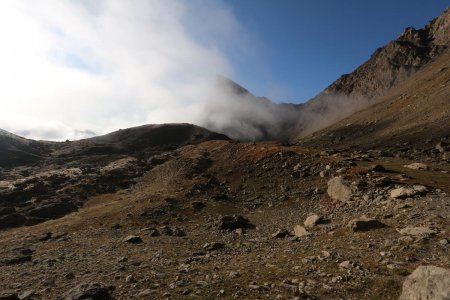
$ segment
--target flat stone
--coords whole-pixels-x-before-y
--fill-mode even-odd
[[[397,230],[400,234],[405,235],[407,235],[417,237],[427,237],[435,235],[437,232],[434,230],[428,227],[416,227],[408,226],[408,227],[401,229]]]

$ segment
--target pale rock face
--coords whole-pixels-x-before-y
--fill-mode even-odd
[[[450,299],[450,270],[434,266],[419,266],[412,274],[407,277],[403,284],[402,293],[399,298],[399,300],[433,300],[446,300]]]

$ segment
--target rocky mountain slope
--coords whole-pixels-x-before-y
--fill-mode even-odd
[[[226,122],[218,123],[214,120],[207,120],[201,125],[214,131],[222,132],[235,139],[244,141],[249,140],[265,140],[294,141],[326,127],[358,111],[381,101],[383,96],[391,89],[402,83],[447,52],[450,45],[450,9],[447,9],[442,15],[430,22],[423,29],[406,28],[400,36],[374,52],[369,59],[351,73],[343,75],[317,96],[303,104],[274,103],[265,97],[257,97],[253,95],[245,88],[226,78],[219,78],[218,83],[222,87],[219,91],[225,93],[227,104],[237,108],[228,114],[230,108],[225,108],[219,112],[226,117]],[[217,117],[213,111],[212,115]]]
[[[51,146],[52,143],[47,143],[35,141],[27,139],[21,137],[0,129],[0,167],[4,167],[32,163],[40,160],[46,155],[50,152]]]
[[[97,194],[108,193],[129,186],[146,171],[168,159],[170,151],[189,144],[196,144],[209,140],[228,140],[226,136],[208,131],[200,127],[188,124],[165,124],[161,125],[148,125],[121,130],[102,136],[73,142],[55,143],[27,140],[3,131],[3,146],[8,152],[1,156],[4,161],[0,174],[0,229],[25,225],[31,225],[51,219],[58,218],[78,209],[90,197]],[[31,161],[24,158],[33,157]]]
[[[424,67],[409,79],[399,84],[388,91],[386,95],[380,98],[378,103],[366,109],[352,115],[323,130],[315,133],[303,139],[302,143],[320,148],[327,147],[391,148],[396,147],[403,147],[404,143],[408,143],[419,149],[428,149],[440,142],[446,143],[450,142],[450,51],[447,51],[435,60]]]
[[[299,121],[297,136],[304,136],[329,125],[359,110],[378,102],[390,89],[403,82],[447,51],[450,45],[450,7],[440,16],[430,22],[423,29],[406,28],[402,34],[395,40],[376,50],[368,60],[351,73],[343,75],[317,96],[305,103],[302,115]]]

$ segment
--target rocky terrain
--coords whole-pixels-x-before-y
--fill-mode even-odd
[[[320,131],[304,136],[287,123],[263,137],[271,140],[274,132],[283,132],[275,141],[244,142],[189,124],[148,125],[120,130],[106,135],[78,141],[50,142],[29,140],[0,130],[0,299],[450,299],[450,184],[449,53],[446,49],[449,9],[444,14],[421,30],[407,29],[399,39],[376,51],[372,58],[353,73],[338,80],[329,88],[344,94],[347,99],[357,99],[363,93],[374,104]],[[298,106],[274,106],[266,99],[254,98],[276,112],[278,107],[297,112]],[[235,93],[249,95],[248,91],[232,82],[226,82]],[[286,143],[286,136],[295,132],[291,140],[296,143]],[[256,124],[265,133],[264,124]]]
[[[421,264],[450,268],[449,245],[450,165],[438,158],[408,152],[397,158],[395,154],[378,151],[321,151],[270,143],[238,143],[224,140],[186,146],[172,152],[169,159],[148,171],[130,187],[89,198],[78,211],[61,218],[29,227],[5,230],[0,233],[2,265],[2,291],[15,299],[84,299],[86,293],[95,293],[94,299],[128,299],[132,298],[151,299],[171,298],[228,299],[287,299],[297,297],[301,299],[396,299],[406,278]]]

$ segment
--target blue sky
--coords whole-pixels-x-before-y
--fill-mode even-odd
[[[384,0],[370,1],[352,0],[332,1],[328,0],[300,1],[293,0],[273,1],[245,0],[226,0],[239,21],[255,40],[255,50],[252,57],[241,57],[239,53],[230,52],[236,72],[234,80],[247,88],[256,95],[265,95],[277,102],[302,102],[314,96],[343,74],[350,72],[370,57],[371,53],[377,48],[396,38],[408,25],[419,29],[429,21],[439,15],[450,5],[450,1],[436,0]]]

